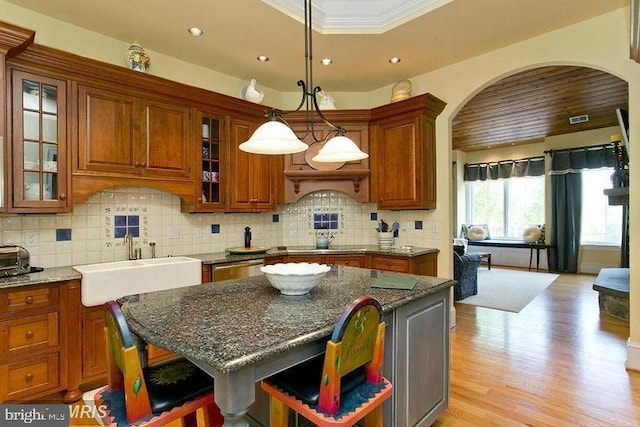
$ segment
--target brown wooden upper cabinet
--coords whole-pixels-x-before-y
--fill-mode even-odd
[[[276,183],[275,172],[277,159],[272,155],[260,155],[243,152],[239,149],[239,145],[248,139],[260,124],[250,121],[232,118],[230,122],[230,146],[229,167],[230,173],[229,182],[233,184],[228,187],[229,197],[229,211],[256,212],[274,211],[276,207]]]
[[[410,209],[436,209],[436,157],[435,120],[446,104],[429,93],[372,109],[371,134],[371,201],[377,201],[378,208],[391,210]]]
[[[67,87],[66,81],[16,70],[11,70],[11,106],[12,110],[10,148],[12,168],[12,189],[9,193],[8,211],[24,213],[35,212],[66,212],[70,210],[68,193],[69,179],[67,164]]]
[[[189,134],[190,112],[189,107],[139,98],[114,91],[79,85],[78,90],[79,125],[78,130],[78,155],[77,172],[151,178],[190,178],[190,163]]]

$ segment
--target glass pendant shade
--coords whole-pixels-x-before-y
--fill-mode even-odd
[[[289,154],[301,152],[308,148],[307,144],[299,140],[289,126],[277,120],[271,120],[261,125],[246,142],[239,145],[239,149],[246,152],[257,154],[270,154],[274,155],[281,154]]]
[[[313,161],[318,162],[342,162],[360,160],[367,158],[369,155],[360,150],[358,146],[350,139],[343,135],[339,135],[328,140],[320,150],[317,155],[312,158]]]

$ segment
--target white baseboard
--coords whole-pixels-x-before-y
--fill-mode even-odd
[[[640,372],[640,343],[632,342],[630,338],[627,341],[627,348],[628,354],[626,364],[626,369]]]
[[[602,268],[616,268],[618,267],[617,263],[616,265],[603,264],[597,263],[580,263],[579,268],[579,272],[581,273],[592,274],[598,274]]]
[[[454,305],[451,305],[450,310],[450,328],[454,328],[456,325],[456,310]]]

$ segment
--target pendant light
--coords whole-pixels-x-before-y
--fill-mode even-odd
[[[301,140],[310,135],[315,142],[320,142],[324,144],[316,156],[311,159],[317,162],[342,162],[359,160],[367,158],[368,154],[361,151],[354,141],[347,137],[344,128],[331,122],[324,116],[319,108],[316,96],[322,89],[318,86],[313,87],[312,19],[312,9],[311,0],[304,0],[305,26],[305,80],[300,80],[296,83],[302,90],[302,98],[298,107],[291,111],[285,111],[274,109],[265,110],[265,116],[270,119],[258,128],[248,140],[239,146],[240,150],[251,153],[260,154],[291,154],[306,150],[309,146]],[[295,133],[283,116],[301,110],[305,105],[305,132],[300,137]],[[315,113],[331,129],[325,138],[318,138],[315,133]]]

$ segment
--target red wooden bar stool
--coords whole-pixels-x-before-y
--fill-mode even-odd
[[[213,379],[186,359],[179,358],[148,367],[143,367],[140,354],[118,304],[113,301],[105,302],[106,314],[105,338],[107,343],[108,363],[108,384],[95,395],[96,406],[105,405],[107,410],[102,420],[105,426],[163,426],[175,420],[182,420],[183,425],[196,425],[196,410],[203,407],[206,426],[223,426],[224,420],[214,400],[213,389]]]
[[[382,402],[391,396],[392,384],[382,376],[383,368],[384,342],[385,324],[382,320],[382,309],[379,301],[369,296],[364,296],[353,302],[345,311],[340,318],[327,345],[325,354],[262,381],[262,387],[270,396],[271,405],[270,427],[284,427],[288,425],[289,407],[316,425],[321,426],[351,426],[364,417],[365,427],[382,427]]]

